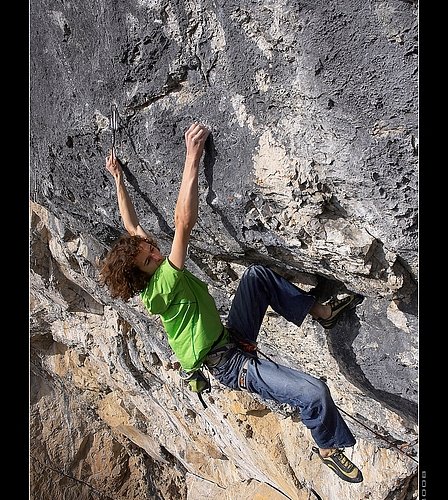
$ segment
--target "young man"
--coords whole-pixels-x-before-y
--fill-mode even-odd
[[[198,169],[209,130],[201,123],[193,123],[185,133],[186,155],[181,184],[174,213],[175,232],[170,252],[167,258],[162,255],[154,238],[141,227],[125,185],[121,166],[113,151],[106,161],[106,167],[115,179],[119,210],[128,235],[122,236],[104,258],[100,273],[102,281],[109,289],[112,296],[126,301],[138,294],[149,313],[159,315],[167,334],[168,341],[185,372],[192,373],[204,365],[219,382],[230,388],[255,393],[266,399],[288,404],[300,410],[301,419],[310,431],[318,447],[318,455],[338,476],[347,481],[356,483],[363,480],[361,472],[343,453],[343,448],[354,446],[355,439],[339,412],[325,383],[309,374],[259,358],[254,350],[262,321],[268,306],[299,327],[308,313],[325,328],[332,328],[342,313],[360,302],[361,296],[354,294],[340,300],[334,299],[325,304],[318,303],[315,298],[264,266],[252,265],[244,272],[230,309],[226,325],[222,323],[214,301],[205,284],[184,267],[190,235],[198,217]]]

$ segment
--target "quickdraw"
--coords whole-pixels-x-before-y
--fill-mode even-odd
[[[112,152],[113,156],[116,156],[115,150],[116,136],[116,131],[118,131],[118,110],[116,105],[112,103],[111,108],[111,110],[110,127],[112,131]]]

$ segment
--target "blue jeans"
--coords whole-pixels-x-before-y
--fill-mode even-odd
[[[237,390],[241,389],[239,382],[240,369],[247,367],[245,382],[245,389],[264,398],[287,404],[299,409],[302,421],[310,431],[319,448],[340,448],[354,446],[355,439],[336,407],[327,385],[319,379],[301,371],[280,365],[268,359],[261,359],[248,353],[235,346],[228,354],[224,363],[210,371],[213,376],[224,385]],[[315,301],[314,297],[294,285],[273,271],[261,265],[251,265],[243,274],[228,316],[227,327],[242,339],[255,342],[268,306],[289,321],[300,326]]]

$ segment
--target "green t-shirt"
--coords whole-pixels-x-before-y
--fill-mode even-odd
[[[221,334],[224,329],[214,300],[208,291],[207,285],[186,269],[178,270],[166,258],[156,271],[140,295],[143,304],[150,313],[160,315],[164,327],[167,333],[169,343],[184,370],[189,371],[198,368],[211,347]],[[223,339],[217,345],[223,345],[227,341],[225,334]]]

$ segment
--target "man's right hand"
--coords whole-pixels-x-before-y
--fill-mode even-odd
[[[197,161],[201,158],[206,140],[210,133],[210,131],[205,125],[198,123],[193,123],[186,132],[185,135],[186,149],[187,147],[186,158],[189,160]]]

